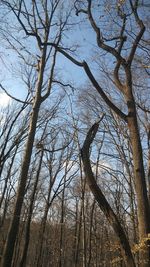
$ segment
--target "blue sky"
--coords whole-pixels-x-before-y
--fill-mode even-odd
[[[3,46],[0,47],[0,55],[1,53],[0,62],[0,82],[5,88],[9,93],[18,98],[23,99],[26,97],[27,91],[25,88],[24,83],[18,72],[20,65],[20,59],[18,55],[7,46],[7,41],[3,40]],[[81,29],[78,25],[73,32],[66,32],[66,42],[68,46],[71,44],[78,44],[78,52],[76,56],[77,60],[81,60],[82,61],[88,58],[89,54],[89,50],[91,50],[92,45],[95,38],[95,34],[88,29]],[[58,68],[60,76],[62,76],[63,80],[70,81],[77,86],[84,83],[86,79],[86,75],[82,68],[77,66],[73,64],[61,54],[58,54],[57,59],[57,63],[56,68]],[[37,47],[34,38],[30,37],[30,41],[29,50],[32,44],[31,52],[36,53]],[[84,42],[86,41],[88,44],[85,49]],[[21,33],[21,38],[23,37]],[[17,35],[20,36],[20,34]],[[26,44],[26,39],[25,42]]]
[[[2,41],[0,49],[0,81],[10,94],[21,99],[24,99],[27,93],[27,91],[21,78],[17,73],[17,69],[19,70],[20,66],[19,64],[20,58],[13,52],[7,46],[6,41]],[[89,23],[84,23],[84,22],[74,27],[72,31],[65,32],[65,38],[64,42],[68,45],[78,45],[78,51],[76,56],[77,60],[86,60],[89,62],[93,72],[94,72],[103,85],[103,79],[101,79],[102,75],[100,71],[97,71],[98,68],[93,58],[91,62],[91,58],[95,52],[93,51],[97,49],[96,46],[96,36],[94,32],[90,28]],[[59,73],[60,79],[62,76],[62,80],[69,82],[70,80],[76,87],[80,87],[81,83],[83,85],[87,79],[87,78],[82,68],[74,65],[68,60],[63,56],[59,54],[57,61],[57,65]],[[102,50],[99,50],[99,56],[95,59],[99,60],[98,57],[105,63],[106,60],[107,69],[109,70],[109,67],[112,67],[112,63],[116,60],[112,57],[107,56],[101,57]],[[36,50],[37,48],[33,37],[28,39],[24,39],[25,45],[26,43],[31,51],[36,54]],[[22,39],[23,35],[16,31],[16,35]],[[77,21],[86,16],[81,14],[80,18],[75,16]],[[106,18],[100,18],[104,20],[106,24]],[[108,25],[106,25],[107,30]],[[9,19],[12,20],[12,18]],[[96,58],[96,52],[95,55]],[[4,94],[3,97],[4,100]]]

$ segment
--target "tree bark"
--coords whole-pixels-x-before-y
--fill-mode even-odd
[[[132,95],[131,73],[127,72],[127,77],[128,85],[126,89],[126,93],[125,95],[128,108],[128,116],[127,121],[130,134],[130,139],[132,147],[133,158],[134,172],[135,186],[137,202],[138,210],[137,209],[138,214],[139,236],[140,248],[139,253],[140,251],[140,266],[143,267],[149,267],[150,265],[150,252],[149,241],[145,240],[150,232],[150,210],[147,189],[146,180],[144,167],[143,158],[142,147],[140,137],[140,133],[137,120],[137,113],[133,93]]]

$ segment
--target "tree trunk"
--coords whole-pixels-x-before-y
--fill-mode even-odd
[[[12,260],[13,256],[16,239],[19,229],[19,224],[21,212],[21,210],[24,198],[27,180],[28,176],[28,172],[32,153],[32,149],[34,141],[36,131],[36,127],[38,118],[38,114],[40,106],[40,103],[38,98],[35,102],[30,123],[30,127],[25,152],[21,169],[20,179],[20,183],[19,183],[17,196],[12,221],[9,229],[8,236],[5,247],[1,266],[4,267],[11,267]]]
[[[34,186],[33,191],[31,197],[31,199],[29,209],[27,222],[25,236],[25,242],[22,255],[20,263],[20,267],[24,267],[26,266],[26,262],[28,250],[30,238],[30,228],[32,216],[33,209],[34,205],[35,197],[36,192],[39,179],[41,168],[43,156],[43,151],[42,149],[40,157],[39,164],[37,172]]]
[[[61,206],[61,212],[60,227],[60,237],[59,252],[59,265],[58,263],[59,267],[65,266],[64,265],[64,221],[65,213],[64,215],[65,211],[64,204],[65,200],[65,196],[66,182],[66,176],[65,174],[64,181],[63,189],[62,193]]]
[[[97,184],[94,176],[92,170],[89,157],[89,150],[91,143],[92,143],[98,129],[99,125],[99,123],[95,123],[90,129],[85,140],[83,147],[81,151],[81,154],[84,167],[84,171],[90,188],[93,194],[101,209],[104,213],[107,219],[114,230],[119,240],[120,244],[121,252],[124,260],[127,267],[134,267],[136,266],[134,260],[129,242],[123,229],[116,215],[113,211],[106,199],[101,190]]]
[[[149,241],[146,242],[144,239],[148,237],[148,235],[150,232],[150,214],[149,203],[148,199],[146,182],[145,175],[143,159],[142,149],[139,131],[136,112],[136,109],[133,96],[132,97],[132,93],[128,93],[127,96],[127,102],[129,114],[128,117],[128,126],[130,133],[130,138],[132,146],[133,160],[134,170],[135,186],[137,201],[138,211],[137,209],[138,215],[139,232],[140,244],[140,266],[143,267],[149,267],[150,265],[150,254]]]

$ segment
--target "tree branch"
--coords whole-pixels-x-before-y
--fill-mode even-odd
[[[32,104],[32,101],[27,101],[29,94],[26,96],[26,100],[24,101],[21,100],[15,97],[8,93],[6,89],[1,85],[3,84],[0,84],[0,88],[3,89],[1,90],[5,92],[7,96],[8,96],[12,99],[23,104]]]
[[[87,63],[84,60],[83,65],[84,69],[91,82],[98,92],[108,106],[118,115],[126,122],[127,122],[127,115],[120,110],[108,97],[105,93],[101,86],[98,83],[94,77]]]

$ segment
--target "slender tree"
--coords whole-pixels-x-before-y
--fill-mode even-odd
[[[65,16],[63,21],[59,16],[57,11],[59,6],[60,9],[61,1],[52,1],[49,3],[46,1],[39,1],[39,4],[35,1],[31,1],[29,6],[24,1],[20,0],[12,3],[8,1],[1,1],[1,4],[10,12],[22,29],[25,37],[32,37],[29,39],[34,39],[34,44],[38,48],[35,65],[35,72],[37,73],[35,87],[32,91],[33,96],[32,101],[32,111],[30,117],[30,122],[27,140],[24,153],[20,174],[15,207],[14,212],[10,226],[2,260],[2,266],[8,267],[12,266],[12,262],[16,239],[18,234],[20,217],[23,202],[24,198],[28,175],[28,172],[30,164],[35,137],[37,124],[38,122],[38,117],[41,105],[48,97],[50,94],[52,87],[56,57],[57,51],[50,48],[46,44],[51,37],[58,46],[61,40],[61,35],[64,29],[68,19],[68,15]],[[19,53],[23,60],[24,58],[24,54]],[[45,71],[47,67],[50,71],[46,72]],[[57,16],[57,22],[55,20]],[[43,46],[42,43],[46,43]],[[31,66],[33,69],[33,64]],[[54,24],[55,30],[53,27]]]

